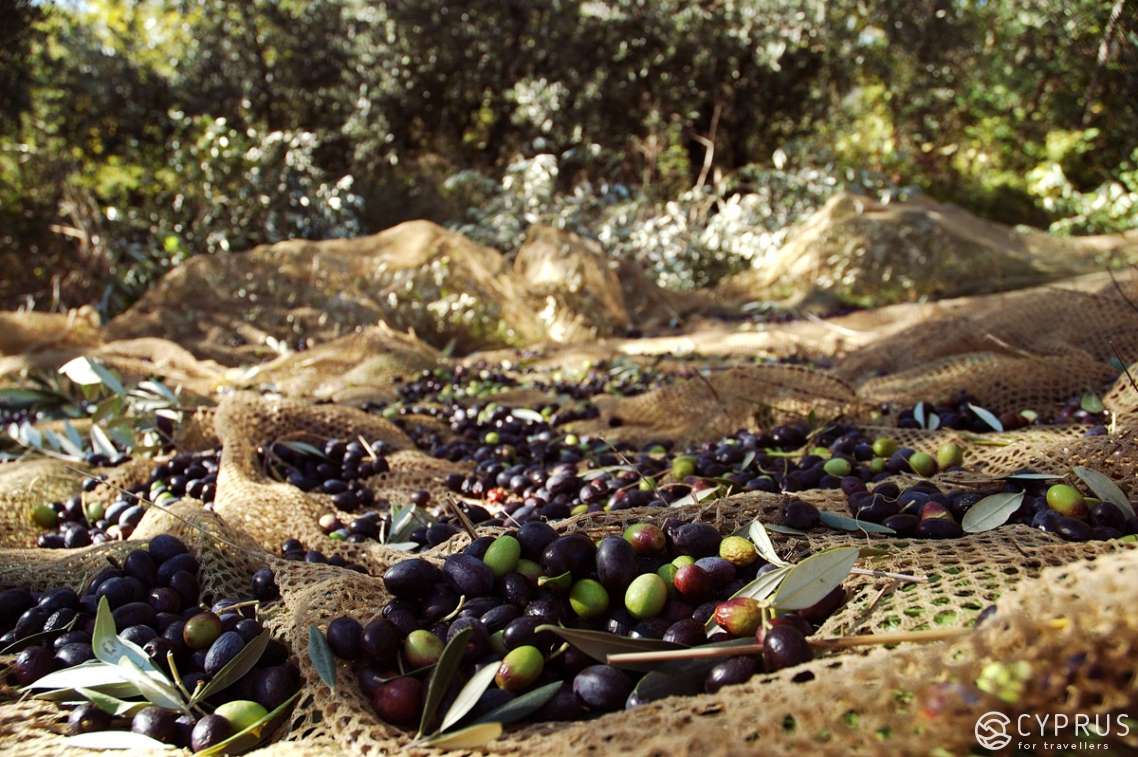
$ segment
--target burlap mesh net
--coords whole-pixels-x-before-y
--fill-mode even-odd
[[[999,609],[972,634],[953,643],[846,651],[709,695],[669,699],[585,722],[536,724],[511,729],[487,750],[512,753],[769,754],[926,754],[936,747],[963,754],[973,745],[975,719],[986,712],[1122,713],[1134,702],[1138,636],[1133,578],[1138,556],[1123,542],[1070,543],[1022,525],[953,540],[924,541],[817,530],[803,537],[772,534],[779,551],[793,559],[833,545],[867,546],[863,566],[927,577],[918,585],[856,575],[847,582],[849,601],[821,629],[822,636],[966,626],[992,603]],[[657,440],[706,441],[737,430],[810,417],[859,422],[870,436],[887,432],[904,445],[931,452],[950,439],[966,448],[968,473],[936,476],[942,487],[999,488],[992,478],[1027,466],[1065,476],[1075,464],[1105,472],[1136,498],[1138,392],[1115,363],[1138,356],[1138,315],[1108,283],[1096,291],[1045,289],[954,302],[843,357],[832,371],[785,365],[748,365],[749,353],[698,378],[679,378],[637,397],[597,396],[601,417],[569,425],[571,430],[639,444]],[[214,409],[195,412],[180,431],[178,449],[223,448],[213,513],[186,499],[166,513],[151,508],[135,533],[136,540],[164,531],[182,536],[202,561],[204,593],[244,594],[253,570],[266,564],[274,569],[283,598],[267,613],[266,626],[293,650],[303,674],[303,692],[288,722],[264,751],[279,754],[385,754],[407,746],[411,736],[380,722],[359,691],[350,668],[342,664],[335,693],[321,684],[305,653],[308,627],[344,614],[368,621],[388,599],[378,575],[404,554],[379,544],[347,544],[327,539],[316,521],[333,508],[330,496],[300,491],[269,476],[260,452],[275,441],[362,437],[387,443],[390,472],[364,480],[379,501],[403,504],[420,488],[442,502],[445,475],[470,468],[428,457],[394,423],[339,403],[394,398],[394,378],[453,361],[412,338],[379,327],[239,372],[152,355],[135,367],[140,373],[277,392],[290,398],[228,391]],[[26,516],[32,504],[77,494],[83,471],[55,460],[0,465],[0,586],[78,586],[112,555],[124,554],[132,545],[113,544],[66,552],[29,549],[36,535]],[[883,403],[902,409],[916,401],[944,402],[964,389],[991,411],[1053,408],[1086,391],[1098,392],[1115,418],[1111,435],[1086,437],[1084,426],[1042,426],[991,434],[899,429],[878,413]],[[601,536],[636,520],[701,519],[729,534],[757,518],[776,523],[786,496],[754,493],[664,511],[648,509],[580,515],[557,524],[559,530]],[[0,704],[0,749],[15,755],[62,754],[65,711],[43,701]],[[545,352],[538,356],[510,353],[512,361],[550,369],[622,353],[619,344]],[[279,547],[287,537],[364,566],[368,574],[280,559]],[[1027,662],[1030,675],[1010,702],[977,688],[993,666]],[[151,466],[142,462],[107,471],[111,481],[85,497],[114,497],[117,487],[145,480]],[[494,397],[503,403],[532,405],[550,394],[524,384]],[[841,492],[811,491],[794,494],[833,512],[848,512]],[[469,542],[462,534],[425,554],[436,561]],[[125,360],[139,354],[113,342],[100,348]],[[243,351],[236,347],[202,352],[228,358]],[[445,423],[408,416],[408,422],[431,424],[445,435]],[[1138,749],[1134,735],[1117,745],[1122,751]],[[1127,279],[1122,290],[1132,297],[1136,285]]]

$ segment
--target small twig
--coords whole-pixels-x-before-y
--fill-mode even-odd
[[[888,571],[879,571],[871,569],[854,567],[849,572],[853,574],[882,578],[886,578],[902,582],[915,583],[927,581],[927,577],[917,575],[887,572]]]
[[[811,646],[823,650],[828,650],[909,642],[924,643],[958,638],[971,633],[972,629],[956,628],[948,629],[848,636],[823,639],[807,639]],[[661,651],[611,654],[607,655],[607,662],[612,665],[662,662],[754,655],[763,653],[763,644],[720,647],[709,646],[686,649]]]
[[[1121,298],[1134,310],[1138,313],[1138,305],[1126,295],[1116,277],[1111,269],[1107,266],[1106,270],[1111,280],[1114,287]]]
[[[1031,559],[1033,555],[1031,555],[1023,549],[1018,542],[1014,537],[1009,539],[1009,542],[1023,557]]]
[[[456,500],[452,497],[448,497],[447,502],[448,507],[452,512],[463,528],[470,536],[472,540],[479,538],[473,523],[461,509]]]
[[[171,674],[171,677],[175,686],[185,699],[192,707],[193,703],[193,698],[184,683],[178,671],[173,650],[168,650],[166,655]]]
[[[260,600],[253,599],[255,600],[248,600],[227,605],[220,609],[222,613],[227,613],[247,607],[253,607],[259,609],[260,604]]]
[[[848,627],[852,629],[856,628],[870,616],[887,593],[896,590],[898,583],[896,580],[892,580],[882,587],[862,611],[854,622]]]
[[[990,333],[986,333],[985,338],[993,342],[1001,347],[1022,357],[1030,359],[1035,359],[1037,355],[1016,347]]]
[[[711,394],[717,403],[721,406],[723,405],[723,401],[718,392],[714,387],[706,376],[697,368],[694,372],[695,377],[701,381]]]
[[[371,444],[366,440],[362,434],[357,437],[367,452],[371,461],[375,461],[377,459],[377,455]]]
[[[441,619],[444,622],[450,622],[459,615],[465,604],[466,599],[465,595],[460,596],[455,608],[451,613],[449,613]]]
[[[1132,387],[1138,392],[1138,383],[1130,372],[1126,362],[1122,360],[1114,344],[1113,340],[1108,337],[1107,342],[1114,356],[1118,362]]]
[[[973,629],[969,628],[952,628],[931,630],[848,636],[828,639],[810,640],[810,645],[825,649],[841,649],[862,646],[868,646],[908,642],[921,643],[955,639],[971,633]]]
[[[805,319],[821,326],[837,332],[845,336],[856,337],[873,334],[873,330],[866,330],[864,331],[852,329],[826,320],[813,313],[807,312],[802,312],[801,316]]]

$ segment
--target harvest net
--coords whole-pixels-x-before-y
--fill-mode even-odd
[[[778,550],[793,559],[831,546],[868,546],[864,566],[928,577],[925,583],[896,583],[881,577],[855,576],[846,583],[850,599],[820,630],[826,636],[967,626],[993,603],[998,609],[971,634],[953,642],[843,651],[709,695],[675,697],[585,722],[536,724],[512,729],[485,749],[513,753],[620,752],[651,754],[788,753],[894,754],[965,753],[974,743],[973,726],[983,712],[1117,714],[1134,701],[1138,632],[1132,577],[1138,556],[1120,541],[1073,543],[1025,526],[1013,525],[945,542],[819,531],[803,536],[772,534]],[[1117,364],[1138,355],[1138,314],[1110,284],[1095,292],[1051,288],[954,302],[841,357],[835,370],[783,364],[755,364],[745,352],[697,376],[674,361],[675,377],[663,386],[635,397],[598,396],[599,418],[571,423],[567,430],[638,442],[712,440],[726,433],[810,417],[860,423],[871,436],[882,426],[902,444],[928,452],[951,440],[966,448],[971,485],[1026,466],[1067,476],[1074,465],[1089,466],[1112,477],[1132,499],[1138,496],[1138,391]],[[241,595],[257,567],[273,568],[283,599],[270,607],[264,625],[293,650],[303,675],[303,691],[288,723],[264,751],[279,754],[383,754],[408,746],[411,735],[380,722],[344,663],[334,692],[322,684],[306,654],[308,628],[345,614],[367,622],[389,599],[378,575],[406,554],[376,543],[352,544],[328,540],[317,519],[334,508],[330,495],[302,491],[269,475],[261,453],[276,441],[360,437],[386,443],[391,470],[365,479],[378,503],[406,504],[413,492],[425,489],[441,500],[445,476],[470,469],[421,452],[400,424],[342,403],[392,398],[396,379],[429,368],[475,363],[497,352],[455,360],[411,337],[381,325],[248,369],[224,369],[174,346],[145,355],[123,342],[87,343],[117,369],[190,381],[202,397],[219,397],[215,408],[196,412],[180,431],[179,450],[222,449],[216,498],[209,509],[192,500],[147,512],[133,539],[168,531],[183,538],[201,561],[203,596]],[[108,544],[64,553],[33,549],[32,506],[78,493],[84,470],[57,460],[0,465],[0,588],[75,586],[132,545]],[[1083,426],[1040,426],[993,434],[899,428],[881,406],[946,402],[962,390],[996,413],[1065,402],[1085,391],[1098,391],[1116,423],[1108,435],[1086,437]],[[635,521],[702,520],[729,534],[755,519],[776,523],[786,495],[747,493],[682,507],[584,514],[555,524],[559,531],[602,536]],[[13,755],[64,754],[65,711],[46,701],[26,700],[0,704],[0,748]],[[278,546],[289,537],[365,567],[368,573],[281,559]],[[524,367],[568,365],[576,347],[513,353],[508,371],[524,379]],[[112,497],[116,487],[147,480],[149,465],[138,461],[108,471],[109,481],[83,497]],[[846,513],[847,504],[840,491],[796,492],[823,510]],[[629,342],[611,341],[582,353],[656,364],[660,361],[629,354]],[[530,406],[553,391],[527,383],[496,400]],[[425,554],[437,560],[468,543],[462,534]],[[229,359],[242,350],[217,347],[196,353]],[[933,480],[949,489],[964,482],[944,473]],[[1127,279],[1122,290],[1132,298],[1138,287]],[[85,349],[73,342],[64,344],[68,356]],[[1138,750],[1138,731],[1123,746]]]

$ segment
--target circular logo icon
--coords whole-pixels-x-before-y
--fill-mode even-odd
[[[980,746],[990,750],[998,750],[1007,746],[1012,740],[1007,731],[1011,721],[1006,715],[995,711],[986,713],[977,720],[974,730],[975,737]]]

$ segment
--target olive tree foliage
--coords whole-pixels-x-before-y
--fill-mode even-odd
[[[550,223],[599,239],[612,254],[639,259],[668,284],[697,287],[747,265],[785,236],[786,228],[842,187],[878,193],[914,187],[1007,223],[1029,223],[1069,234],[1134,228],[1138,139],[1138,11],[1133,0],[591,0],[87,0],[83,3],[0,0],[9,5],[0,72],[0,193],[7,230],[0,244],[45,255],[50,246],[75,247],[83,265],[106,282],[104,310],[118,311],[165,269],[192,254],[221,254],[290,237],[320,238],[367,233],[416,216],[447,223],[510,254],[532,223]]]

